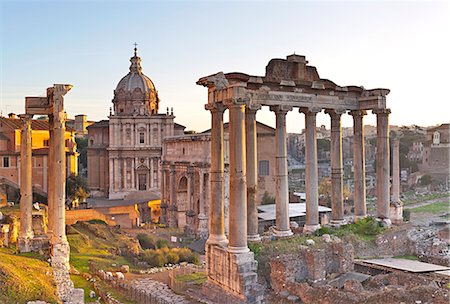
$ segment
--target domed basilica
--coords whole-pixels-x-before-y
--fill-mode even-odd
[[[141,64],[141,59],[137,54],[137,50],[135,47],[128,74],[121,79],[114,91],[113,106],[110,110],[109,120],[100,121],[88,127],[88,183],[91,190],[91,196],[104,197],[111,199],[148,199],[159,193],[161,176],[160,163],[162,152],[162,142],[163,138],[176,135],[183,135],[184,127],[174,123],[174,115],[167,110],[163,115],[158,113],[160,100],[154,84],[150,78],[143,74]]]

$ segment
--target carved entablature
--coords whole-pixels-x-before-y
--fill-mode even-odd
[[[315,67],[308,66],[305,57],[300,55],[292,55],[284,59],[272,59],[266,67],[266,73],[264,77],[235,72],[225,74],[221,72],[201,78],[196,84],[208,87],[208,103],[222,103],[236,98],[246,100],[253,106],[271,106],[283,104],[287,106],[313,108],[348,110],[357,110],[361,109],[368,110],[386,107],[386,95],[390,93],[388,89],[379,89],[367,90],[360,86],[340,86],[328,79],[321,79]]]

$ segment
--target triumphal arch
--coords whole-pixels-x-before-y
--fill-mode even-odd
[[[219,286],[244,302],[255,303],[262,301],[256,277],[257,263],[247,245],[249,241],[259,241],[256,203],[257,176],[256,129],[255,113],[264,106],[270,107],[276,118],[276,149],[277,153],[276,180],[276,220],[275,237],[287,237],[293,234],[289,225],[288,202],[288,174],[286,144],[286,114],[295,109],[304,114],[306,128],[305,143],[306,187],[306,221],[303,232],[310,232],[320,228],[318,208],[318,168],[316,130],[316,114],[322,111],[330,115],[331,123],[332,215],[332,224],[338,225],[344,223],[343,199],[342,144],[341,115],[352,114],[354,125],[354,190],[355,218],[366,217],[366,202],[363,119],[369,109],[377,118],[377,153],[376,157],[377,183],[377,217],[389,225],[390,190],[389,155],[389,110],[386,106],[386,100],[389,90],[380,88],[368,90],[361,86],[340,86],[329,80],[320,78],[316,68],[309,65],[304,56],[293,54],[284,59],[273,59],[267,64],[265,76],[253,76],[242,73],[219,73],[201,78],[196,84],[208,87],[208,102],[205,107],[212,115],[211,138],[211,182],[210,233],[206,248],[207,271],[209,283]],[[230,181],[229,232],[228,238],[224,232],[224,183],[223,114],[227,108],[229,112]]]

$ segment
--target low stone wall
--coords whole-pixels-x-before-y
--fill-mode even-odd
[[[379,257],[387,257],[407,255],[416,254],[416,251],[414,247],[414,243],[408,236],[408,230],[411,229],[411,225],[405,224],[405,225],[393,228],[384,232],[376,237],[374,242],[353,241],[354,251],[355,256],[360,258]]]
[[[186,300],[183,296],[175,294],[166,284],[146,278],[136,279],[128,283],[124,281],[124,279],[119,276],[114,276],[110,273],[99,270],[97,273],[101,279],[109,282],[114,286],[123,290],[125,294],[133,300],[140,304],[188,304],[192,302]]]
[[[341,274],[353,270],[353,245],[339,241],[335,241],[325,247],[317,248],[305,246],[294,254],[287,254],[278,256],[273,260],[269,262],[270,266],[270,275],[271,285],[274,291],[279,292],[285,290],[288,284],[306,280],[316,282],[324,280],[329,275],[333,273]]]
[[[110,220],[105,214],[94,209],[78,209],[76,210],[66,210],[66,225],[72,225],[79,221],[87,221],[95,219],[99,219],[104,221],[110,225],[116,225],[115,221]]]

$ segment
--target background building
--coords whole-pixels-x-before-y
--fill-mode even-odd
[[[8,190],[9,194],[13,195],[15,191],[19,189],[20,185],[20,149],[22,121],[14,114],[10,114],[8,118],[4,117],[0,117],[0,183],[1,188],[0,191],[4,193]],[[33,192],[43,198],[47,196],[48,178],[48,166],[49,162],[48,158],[49,146],[49,125],[48,120],[39,119],[39,120],[34,119],[31,124],[32,132],[32,165],[33,169],[32,176]],[[75,135],[74,129],[66,128],[65,136],[66,158],[66,171],[67,176],[78,173],[78,154],[76,150]]]
[[[168,136],[183,135],[184,127],[174,123],[173,111],[162,114],[158,114],[159,102],[158,93],[151,79],[142,73],[141,58],[137,56],[137,48],[131,60],[130,72],[120,80],[114,92],[113,107],[110,111],[109,119],[88,126],[88,184],[91,190],[91,196],[106,197],[110,199],[128,199],[132,193],[133,199],[143,199],[153,197],[154,193],[159,193],[160,181],[160,163],[162,151],[162,139]]]

